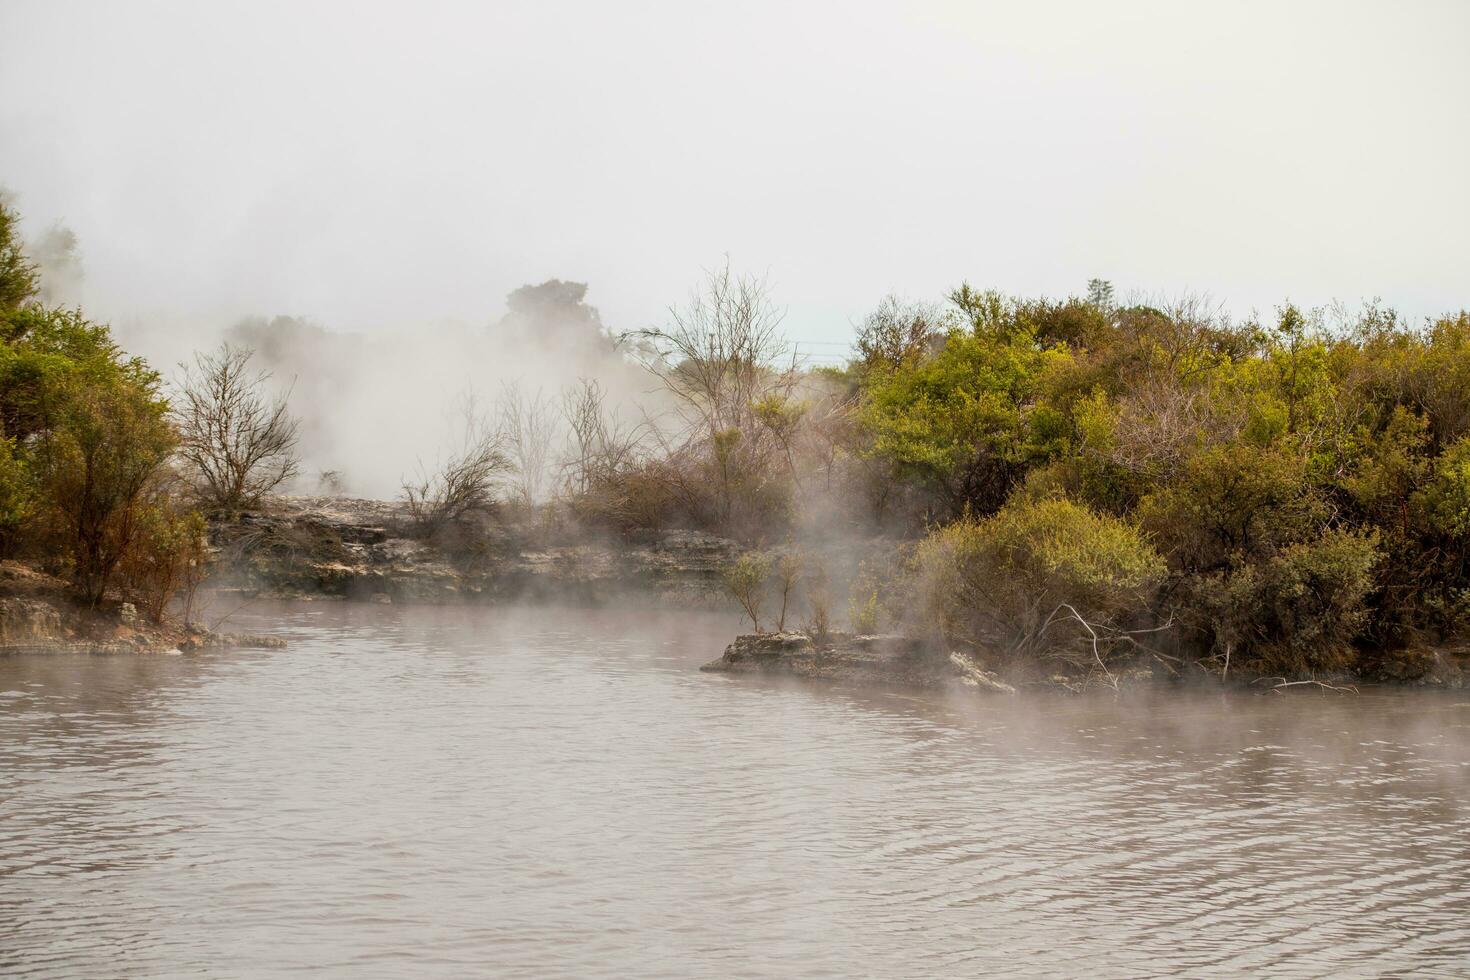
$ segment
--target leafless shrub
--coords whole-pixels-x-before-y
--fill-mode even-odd
[[[788,393],[797,380],[790,348],[780,333],[781,313],[772,305],[764,281],[733,275],[728,267],[710,274],[702,291],[695,293],[687,307],[670,309],[670,326],[640,333],[660,355],[653,366],[668,391],[678,399],[690,426],[708,436],[730,429],[750,429],[755,424],[755,406],[770,396]]]
[[[808,609],[808,621],[805,629],[819,645],[827,641],[832,629],[831,610],[831,597],[828,576],[824,565],[817,564],[807,577],[806,594]]]
[[[1225,398],[1203,386],[1181,382],[1171,376],[1143,379],[1134,390],[1120,402],[1112,444],[1104,455],[1111,462],[1129,471],[1160,477],[1175,475],[1190,455],[1207,447],[1235,438],[1247,423],[1244,403]]]
[[[696,491],[686,502],[706,522],[726,533],[743,534],[783,517],[791,493],[779,477],[802,408],[793,396],[800,378],[792,352],[779,331],[781,316],[770,300],[763,281],[734,275],[726,268],[711,274],[687,307],[672,310],[668,327],[640,333],[648,363],[678,407],[668,458],[687,471],[683,483]]]
[[[552,460],[552,452],[558,429],[557,406],[539,390],[533,395],[524,394],[517,383],[507,383],[503,387],[498,409],[500,428],[506,454],[514,468],[516,477],[514,491],[517,502],[528,507],[542,501],[545,497],[547,476]]]
[[[651,446],[659,442],[651,424],[646,419],[634,425],[620,419],[616,411],[605,408],[606,392],[596,380],[584,379],[562,391],[562,416],[568,430],[567,451],[561,463],[561,487],[581,516],[625,528],[659,526],[675,493],[673,469],[665,454],[652,454]]]
[[[897,297],[890,295],[881,300],[877,308],[865,318],[859,327],[856,344],[862,365],[870,369],[894,369],[917,361],[941,343],[948,330],[956,324],[953,316],[932,305],[905,302]]]
[[[287,412],[287,394],[272,399],[265,391],[271,375],[267,372],[250,373],[249,364],[254,351],[225,344],[214,354],[197,353],[192,366],[185,365],[175,420],[181,437],[178,452],[196,494],[206,507],[230,511],[259,504],[260,499],[296,474],[299,421]]]
[[[473,401],[468,401],[463,411],[463,429],[458,448],[430,472],[421,465],[418,478],[403,483],[402,494],[409,516],[412,531],[422,537],[432,537],[475,516],[494,514],[497,504],[496,493],[507,474],[513,472],[513,463],[505,451],[503,437],[476,411]]]

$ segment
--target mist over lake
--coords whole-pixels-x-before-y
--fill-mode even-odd
[[[1457,0],[904,2],[843,4],[429,0],[0,0],[0,977],[1464,977],[1470,966],[1470,228],[1469,5]]]

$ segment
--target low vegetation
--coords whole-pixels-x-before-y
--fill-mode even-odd
[[[516,471],[506,448],[506,437],[483,417],[470,401],[462,411],[462,430],[458,445],[434,467],[421,467],[418,478],[404,483],[403,498],[409,518],[411,534],[458,550],[473,539],[472,526],[496,515],[504,485]]]
[[[1118,518],[1096,513],[1065,498],[1012,502],[988,519],[962,518],[927,536],[916,549],[908,576],[915,594],[910,629],[931,631],[940,640],[989,651],[1010,661],[1063,660],[1079,666],[1105,668],[1106,658],[1131,641],[1130,627],[1144,624],[1166,572],[1165,562],[1137,528]]]
[[[202,560],[203,525],[180,496],[172,467],[179,441],[159,374],[118,348],[106,326],[89,321],[80,311],[44,305],[39,299],[40,280],[18,241],[15,212],[0,204],[0,545],[1,557],[30,558],[71,579],[80,600],[95,609],[111,591],[137,598],[154,618],[161,618],[173,584],[185,580],[180,565]]]
[[[1463,640],[1470,623],[1470,313],[1413,326],[1378,304],[1357,311],[1280,309],[1269,323],[1231,320],[1199,303],[1117,305],[1108,284],[1093,282],[1086,298],[1024,300],[961,286],[943,308],[886,301],[861,327],[857,358],[844,369],[808,373],[794,389],[827,402],[842,421],[819,432],[803,419],[788,440],[803,449],[776,499],[800,486],[822,512],[919,541],[901,570],[877,578],[865,571],[853,581],[850,620],[859,633],[885,626],[925,633],[941,644],[974,650],[993,662],[1108,672],[1115,659],[1142,655],[1161,670],[1306,678],[1349,673],[1402,651]]]
[[[505,387],[494,414],[468,414],[456,449],[402,487],[410,534],[452,550],[478,554],[500,520],[617,536],[680,526],[735,539],[752,551],[729,571],[728,586],[755,626],[804,624],[826,635],[832,628],[832,594],[845,591],[853,631],[900,630],[1020,671],[1104,674],[1137,657],[1170,671],[1303,678],[1341,674],[1470,636],[1470,312],[1413,325],[1376,302],[1359,310],[1279,308],[1269,320],[1234,320],[1198,301],[1118,303],[1110,283],[1092,281],[1083,297],[1023,299],[961,285],[939,304],[886,300],[858,325],[854,358],[842,368],[808,369],[784,338],[781,313],[763,283],[718,269],[664,327],[611,338],[585,310],[603,354],[618,350],[647,366],[652,396],[634,411],[615,405],[597,378],[555,394]],[[256,506],[296,476],[298,423],[243,347],[197,356],[171,398],[158,375],[78,310],[51,306],[17,236],[15,213],[0,207],[0,557],[22,557],[68,577],[85,604],[126,595],[155,617],[195,588],[208,554],[201,512],[219,519]],[[822,546],[861,539],[877,543],[862,566],[829,582]]]

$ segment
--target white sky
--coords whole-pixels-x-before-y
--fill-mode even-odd
[[[557,276],[591,283],[589,298],[613,328],[647,327],[727,253],[736,268],[768,275],[794,338],[838,343],[885,292],[935,299],[962,280],[1021,293],[1081,291],[1091,275],[1113,279],[1120,292],[1207,292],[1237,313],[1377,295],[1415,317],[1470,305],[1470,2],[848,3],[85,3],[0,1],[0,176],[36,229],[61,219],[81,236],[90,311],[117,321],[215,322],[248,313],[305,315],[342,330],[491,319],[512,287]]]

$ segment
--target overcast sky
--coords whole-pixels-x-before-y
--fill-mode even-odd
[[[116,321],[153,316],[214,321],[247,313],[304,315],[345,330],[492,318],[512,287],[553,277],[583,280],[611,327],[647,327],[727,253],[735,267],[768,275],[794,338],[838,343],[885,292],[936,298],[962,280],[1021,293],[1082,291],[1089,276],[1111,278],[1122,293],[1208,292],[1236,312],[1377,296],[1416,316],[1470,306],[1470,2],[816,3],[161,3],[0,2],[0,176],[35,229],[62,220],[81,236],[90,309]]]

